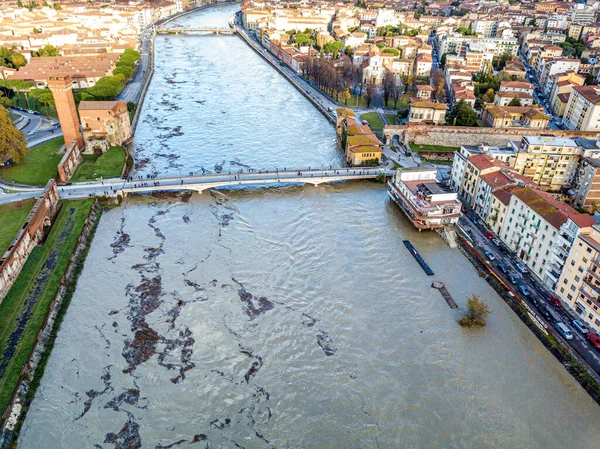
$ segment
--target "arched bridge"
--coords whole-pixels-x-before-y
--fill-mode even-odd
[[[120,179],[111,179],[64,185],[59,187],[61,196],[65,198],[82,198],[90,196],[114,196],[121,195],[126,196],[130,193],[145,193],[179,191],[195,191],[200,193],[211,188],[253,185],[284,184],[310,184],[317,185],[330,182],[365,179],[373,179],[380,175],[392,176],[395,171],[382,168],[332,168],[307,170],[297,169],[290,169],[270,171],[260,171],[252,170],[248,171],[214,174],[203,174],[190,176],[124,180]],[[0,195],[0,203],[21,200],[28,197],[39,196],[44,188],[6,185],[0,185],[16,193],[12,194]]]
[[[236,34],[237,30],[230,28],[208,28],[203,28],[162,28],[157,30],[157,34],[161,35],[190,34],[201,34],[232,35]]]

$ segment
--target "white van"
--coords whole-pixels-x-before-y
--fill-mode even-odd
[[[573,335],[569,328],[563,323],[558,321],[555,325],[555,327],[560,334],[567,340],[571,340],[573,339]]]

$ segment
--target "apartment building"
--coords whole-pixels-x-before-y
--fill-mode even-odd
[[[518,40],[513,36],[509,29],[505,37],[496,37],[482,38],[474,36],[466,36],[456,33],[449,33],[441,37],[438,43],[440,54],[451,53],[459,55],[464,55],[468,49],[473,51],[490,52],[495,56],[500,56],[505,53],[516,55],[518,50]]]
[[[590,329],[600,332],[600,230],[599,224],[594,224],[590,233],[577,236],[565,262],[565,267],[556,288],[556,292],[587,324]]]
[[[575,205],[589,211],[594,212],[600,208],[600,158],[590,158],[584,157],[581,161],[578,168],[575,181],[577,186],[574,201]]]
[[[468,159],[472,156],[480,154],[484,154],[500,161],[509,166],[513,164],[513,160],[516,156],[516,152],[514,148],[510,146],[491,146],[485,144],[478,146],[462,145],[454,154],[453,162],[451,172],[451,187],[461,195],[463,180]]]
[[[566,138],[558,138],[551,135],[542,135],[538,136],[524,136],[520,142],[511,141],[510,145],[515,149],[516,153],[513,166],[517,172],[530,178],[541,186],[553,190],[557,190],[572,183],[575,171],[577,169],[579,157],[583,151],[574,140]]]
[[[585,79],[583,76],[571,71],[566,73],[560,73],[551,79],[550,93],[548,97],[550,101],[552,109],[555,114],[562,117],[564,114],[572,91],[575,86],[583,86]]]
[[[502,241],[519,257],[535,276],[552,288],[556,282],[554,277],[559,266],[555,262],[554,253],[558,251],[559,244],[568,244],[568,239],[561,236],[570,225],[564,226],[568,222],[573,224],[574,229],[571,229],[571,235],[578,235],[582,229],[588,228],[595,220],[589,215],[579,213],[566,204],[556,199],[550,194],[528,187],[514,189],[506,213],[501,231],[499,235]]]
[[[568,129],[572,130],[589,131],[596,131],[600,129],[600,86],[575,86],[572,90],[565,111],[563,119],[564,126]]]
[[[549,93],[552,85],[551,78],[559,73],[570,72],[568,71],[578,72],[581,64],[580,59],[556,58],[552,59],[538,58],[537,60],[535,69],[537,78],[543,91],[547,94]]]
[[[518,100],[521,106],[531,106],[533,103],[533,96],[529,93],[517,91],[504,91],[500,90],[495,93],[494,100],[494,104],[501,107],[508,106],[514,100]]]

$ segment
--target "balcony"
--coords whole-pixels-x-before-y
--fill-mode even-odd
[[[591,293],[587,291],[585,287],[584,288],[583,285],[579,288],[579,290],[582,294],[582,296],[597,308],[600,307],[600,303],[597,295],[595,296]]]
[[[589,267],[586,272],[592,277],[599,283],[600,283],[600,272],[596,271],[597,272],[592,271]]]

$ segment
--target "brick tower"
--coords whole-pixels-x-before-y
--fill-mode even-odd
[[[50,76],[48,82],[48,86],[52,92],[62,131],[67,149],[74,140],[79,150],[84,148],[83,136],[80,130],[80,123],[75,104],[72,88],[72,80],[70,74],[60,74]]]

